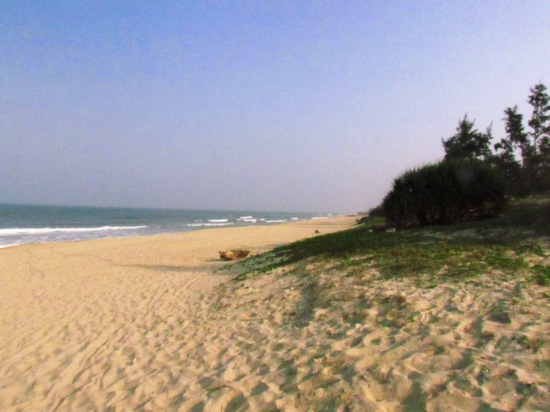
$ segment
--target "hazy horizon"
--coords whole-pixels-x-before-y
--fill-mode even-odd
[[[332,215],[343,214],[336,212],[321,212],[313,210],[311,211],[279,210],[265,210],[243,209],[225,209],[203,208],[184,208],[162,207],[158,207],[120,206],[99,206],[81,205],[59,204],[24,203],[9,203],[0,203],[0,206],[7,206],[40,207],[63,208],[75,208],[110,209],[125,209],[171,211],[197,211],[206,212],[210,211],[215,212],[241,212],[274,213],[293,214],[291,213],[306,214]],[[360,213],[367,212],[367,210],[358,211],[355,213]]]
[[[481,131],[492,124],[495,141],[504,136],[504,108],[517,105],[526,122],[531,113],[527,100],[530,88],[540,81],[550,87],[550,2],[533,1],[388,2],[380,1],[320,2],[178,2],[6,1],[0,10],[0,134],[0,203],[112,207],[340,213],[346,214],[365,211],[379,204],[396,176],[408,169],[443,158],[442,138],[450,137],[466,112]]]

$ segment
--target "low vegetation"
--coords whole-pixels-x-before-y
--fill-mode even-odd
[[[463,279],[492,271],[512,275],[521,273],[526,274],[534,281],[542,285],[549,285],[549,268],[546,261],[550,230],[550,197],[538,197],[511,202],[499,217],[475,222],[470,222],[447,226],[436,226],[392,232],[378,230],[381,218],[365,219],[355,227],[345,231],[314,237],[277,248],[270,252],[253,257],[246,262],[243,272],[236,280],[240,280],[270,270],[290,266],[309,258],[322,257],[336,263],[351,274],[374,268],[384,277],[391,278],[406,276],[429,276],[433,281],[442,280]]]

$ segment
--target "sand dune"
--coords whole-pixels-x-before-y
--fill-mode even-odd
[[[550,403],[550,311],[547,289],[492,273],[468,283],[449,283],[422,289],[411,280],[383,280],[374,271],[350,276],[331,261],[304,261],[289,269],[281,269],[236,283],[234,274],[218,257],[218,250],[247,247],[254,253],[313,234],[317,228],[323,234],[353,225],[354,218],[338,218],[265,227],[231,228],[163,236],[27,246],[0,250],[0,410],[141,410],[152,411],[313,410],[410,411],[547,410]]]

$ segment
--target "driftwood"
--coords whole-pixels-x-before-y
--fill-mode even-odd
[[[225,260],[230,260],[241,259],[249,255],[250,251],[248,250],[242,250],[236,249],[238,250],[233,250],[219,251],[220,258],[221,258]]]

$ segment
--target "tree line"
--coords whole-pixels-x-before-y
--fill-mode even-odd
[[[517,106],[509,107],[504,110],[504,118],[506,135],[491,148],[491,143],[493,139],[491,126],[483,133],[475,129],[474,122],[468,119],[467,115],[458,123],[456,134],[447,139],[443,139],[446,160],[477,159],[490,163],[498,170],[503,178],[508,194],[520,196],[544,192],[550,190],[550,97],[544,84],[539,83],[530,89],[528,101],[532,108],[531,116],[528,123],[529,130],[525,129],[523,115],[518,112]]]
[[[421,226],[433,224],[444,224],[492,216],[498,213],[510,196],[525,196],[550,192],[550,97],[544,84],[540,82],[530,89],[528,101],[533,110],[525,128],[523,116],[516,106],[504,109],[505,136],[493,145],[492,126],[483,131],[476,130],[474,122],[466,115],[460,120],[454,135],[442,141],[445,152],[444,158],[440,163],[426,165],[407,171],[394,180],[392,188],[382,202],[381,210],[390,224],[400,227]]]

